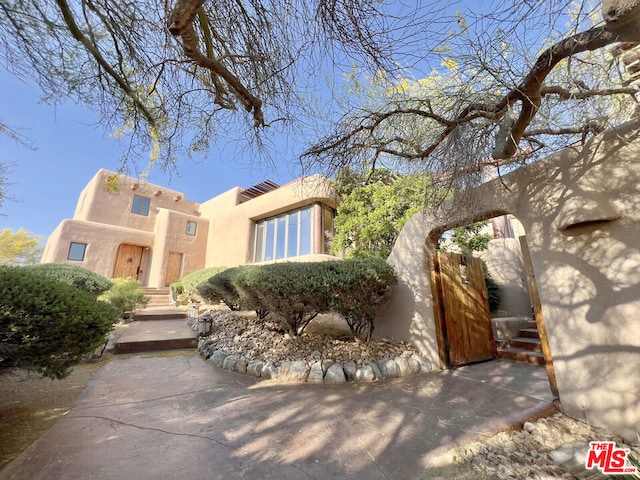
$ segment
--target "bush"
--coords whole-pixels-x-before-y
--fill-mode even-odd
[[[368,342],[374,330],[374,319],[378,307],[389,300],[398,280],[393,268],[382,259],[374,258],[366,259],[352,259],[339,262],[327,262],[330,269],[331,289],[329,307],[344,316],[355,338]]]
[[[98,298],[112,305],[119,313],[123,319],[127,319],[133,316],[136,308],[141,305],[146,305],[150,300],[140,288],[140,282],[132,278],[114,278],[112,288]]]
[[[390,297],[396,278],[393,268],[383,260],[371,258],[338,261],[294,263],[279,263],[252,267],[236,277],[236,285],[246,298],[254,299],[253,303],[281,318],[292,334],[300,334],[316,315],[323,312],[336,311],[344,316],[355,338],[368,342],[374,329],[374,319],[377,308]]]
[[[223,302],[233,311],[248,308],[251,308],[243,302],[239,292],[236,287],[235,282],[236,276],[244,269],[249,267],[232,267],[219,272],[197,285],[196,289],[203,299],[212,304]]]
[[[172,297],[180,303],[188,303],[193,301],[200,302],[203,300],[200,295],[197,288],[199,284],[205,282],[210,278],[226,269],[226,267],[211,267],[199,270],[198,270],[182,277],[181,279],[171,285]]]
[[[42,264],[26,266],[25,268],[39,275],[43,275],[60,281],[80,289],[96,297],[111,288],[113,284],[110,280],[92,271],[74,265],[59,263],[50,263],[48,264]]]
[[[318,267],[324,262],[313,262],[311,263],[279,263],[256,266],[245,270],[235,277],[235,285],[241,293],[240,297],[245,299],[245,303],[251,304],[255,310],[260,309],[272,312],[279,318],[290,333],[299,335],[316,315],[328,309],[327,283],[323,278],[324,271]]]
[[[30,369],[50,378],[64,378],[70,371],[72,366],[77,364],[105,341],[105,336],[111,329],[119,313],[111,306],[94,298],[91,294],[47,276],[43,276],[29,269],[18,267],[0,267],[0,365],[4,367],[14,366]]]

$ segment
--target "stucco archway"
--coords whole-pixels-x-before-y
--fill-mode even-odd
[[[389,307],[380,313],[375,325],[378,333],[410,341],[437,365],[438,353],[428,269],[429,256],[435,248],[435,241],[444,229],[509,212],[518,217],[526,230],[535,274],[537,278],[553,356],[562,406],[569,415],[610,428],[632,440],[640,429],[640,260],[640,139],[640,123],[634,122],[604,133],[579,146],[571,148],[483,185],[435,209],[426,210],[410,219],[404,227],[388,260],[396,269],[399,279],[398,289]]]

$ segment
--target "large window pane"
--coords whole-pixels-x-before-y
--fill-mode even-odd
[[[294,257],[298,255],[298,246],[299,224],[299,211],[297,211],[287,215],[289,224],[288,234],[287,251],[287,257]]]
[[[300,211],[299,255],[305,255],[311,253],[311,242],[312,234],[311,236],[312,223],[311,218],[312,214],[312,210],[310,207]]]
[[[286,232],[286,216],[282,216],[277,219],[277,224],[276,247],[276,259],[280,259],[285,258],[285,254],[286,240],[287,239]]]
[[[274,260],[274,252],[275,230],[275,219],[271,219],[266,222],[265,243],[265,248],[264,261]]]
[[[255,249],[254,262],[262,262],[264,259],[264,249],[265,245],[264,241],[265,235],[264,236],[265,228],[265,222],[259,222],[256,226],[256,238]]]

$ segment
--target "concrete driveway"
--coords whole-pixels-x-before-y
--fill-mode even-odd
[[[117,356],[95,375],[70,411],[0,474],[0,479],[154,479],[184,478],[195,479],[395,479],[436,478],[446,473],[429,464],[434,457],[459,444],[521,422],[552,407],[552,398],[543,367],[505,361],[495,361],[456,369],[362,385],[286,385],[271,383],[216,368],[192,351],[180,351],[169,354]]]

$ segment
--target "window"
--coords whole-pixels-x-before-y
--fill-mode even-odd
[[[187,221],[186,232],[187,235],[191,235],[194,236],[196,235],[197,227],[197,223],[193,221]]]
[[[131,212],[136,214],[148,216],[149,212],[150,204],[150,198],[137,195],[134,195],[132,207]]]
[[[87,244],[81,243],[71,242],[68,254],[68,260],[79,261],[83,261],[84,259]]]
[[[311,254],[312,224],[312,207],[307,207],[302,209],[286,213],[282,215],[257,222],[256,228],[254,262],[260,262]]]

